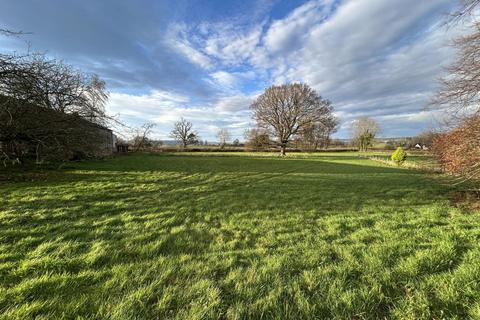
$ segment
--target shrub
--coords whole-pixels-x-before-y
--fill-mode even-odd
[[[395,162],[399,166],[403,164],[406,159],[407,155],[405,151],[404,151],[402,147],[398,147],[395,152],[391,155],[391,160]]]
[[[480,179],[480,115],[473,115],[460,123],[457,127],[446,133],[436,136],[433,142],[432,148],[438,160],[441,164],[444,170],[450,173],[461,176],[467,179]]]

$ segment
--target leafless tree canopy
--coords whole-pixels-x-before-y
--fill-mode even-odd
[[[271,143],[270,137],[268,133],[265,129],[258,128],[246,129],[244,133],[245,142],[245,146],[247,150],[258,151],[265,150],[269,148]]]
[[[230,141],[231,137],[230,133],[227,129],[223,128],[224,129],[220,129],[217,133],[217,138],[219,139],[219,143],[221,148],[224,148],[226,144]]]
[[[336,132],[338,125],[338,120],[332,113],[329,117],[325,117],[324,121],[320,122],[316,122],[306,126],[301,130],[298,139],[298,143],[300,148],[306,150],[316,150],[319,148],[327,149],[330,143],[330,138],[333,133]]]
[[[59,158],[65,158],[75,150],[81,150],[85,153],[92,149],[102,131],[98,125],[105,125],[111,118],[106,115],[104,107],[108,98],[105,83],[95,75],[87,75],[60,61],[46,58],[43,54],[27,54],[23,55],[9,54],[0,54],[0,141],[4,145],[10,145],[9,150],[13,150],[12,157],[18,158],[34,149],[38,160],[44,157],[39,154],[52,156],[57,153]]]
[[[480,112],[480,22],[474,25],[475,31],[471,34],[460,38],[455,41],[455,46],[459,49],[459,54],[456,63],[448,69],[448,75],[441,80],[441,89],[433,99],[432,104],[446,107],[455,118],[461,118],[467,115]]]
[[[265,92],[258,97],[250,107],[253,112],[253,116],[260,128],[263,128],[272,133],[276,138],[281,150],[281,154],[285,156],[286,147],[288,142],[305,127],[318,122],[322,123],[332,114],[332,108],[330,102],[324,99],[306,84],[293,83],[285,85],[268,87]]]
[[[450,114],[453,120],[461,120],[467,116],[480,113],[480,23],[473,19],[473,23],[469,22],[472,32],[468,35],[459,38],[453,43],[458,52],[457,60],[448,70],[448,75],[440,80],[440,89],[432,100],[432,105],[444,107]],[[472,14],[478,7],[480,0],[462,0],[460,9],[453,14],[454,17],[463,18]]]
[[[182,117],[181,119],[174,124],[174,127],[170,134],[171,137],[181,144],[184,149],[191,144],[197,144],[199,140],[197,134],[193,130],[193,124]]]
[[[454,44],[459,52],[456,63],[448,69],[448,75],[441,80],[441,88],[432,101],[434,105],[446,107],[452,116],[450,120],[452,127],[450,131],[435,137],[433,147],[439,161],[447,172],[459,175],[467,179],[480,179],[480,173],[480,54],[480,23],[473,19],[471,34],[457,39]],[[480,0],[465,0],[461,9],[454,16],[460,17],[463,23],[463,18],[472,14],[477,10]]]
[[[375,137],[378,133],[380,129],[376,121],[370,118],[366,117],[360,117],[352,122],[351,131],[352,135],[352,139],[358,147],[360,151],[366,151],[373,141]]]
[[[471,15],[475,10],[480,3],[480,0],[460,0],[460,8],[452,14],[454,21],[458,21],[463,19]]]
[[[0,57],[0,86],[2,94],[43,107],[64,113],[76,114],[91,120],[105,120],[104,106],[108,98],[105,84],[97,75],[87,75],[60,61],[48,59],[44,55],[37,54],[33,55]]]
[[[141,126],[141,127],[137,129],[134,137],[132,143],[133,141],[133,150],[136,152],[142,150],[143,150],[150,145],[150,141],[149,136],[151,134],[152,130],[155,126],[155,124],[153,123],[146,123]]]

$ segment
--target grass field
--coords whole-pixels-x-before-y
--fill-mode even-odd
[[[32,181],[2,183],[0,190],[0,319],[55,319],[60,318],[121,319],[480,319],[480,213],[457,208],[448,200],[453,191],[441,176],[385,166],[375,161],[359,158],[354,153],[292,154],[285,158],[267,154],[141,154],[124,156],[105,161],[69,164],[61,170],[40,174]]]

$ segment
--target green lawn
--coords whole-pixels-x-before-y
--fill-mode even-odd
[[[3,183],[0,187],[0,319],[55,319],[60,318],[123,319],[480,319],[480,213],[458,209],[448,201],[452,191],[441,177],[404,169],[384,166],[377,162],[357,157],[355,153],[291,154],[284,159],[272,154],[209,154],[208,153],[127,155],[106,161],[69,164],[60,171],[36,175],[33,181]]]

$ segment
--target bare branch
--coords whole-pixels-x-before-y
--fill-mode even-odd
[[[181,119],[174,124],[174,127],[170,134],[170,136],[176,140],[177,142],[181,143],[183,149],[187,148],[188,145],[193,144],[197,144],[199,140],[198,136],[193,130],[193,124],[182,117]]]
[[[325,122],[331,115],[332,109],[331,104],[328,100],[324,99],[306,84],[293,83],[295,84],[268,87],[252,104],[251,109],[253,112],[253,117],[256,121],[259,127],[271,132],[277,139],[277,143],[280,147],[281,156],[285,154],[287,143],[304,128],[318,122]]]
[[[373,140],[380,130],[378,123],[374,120],[370,118],[366,117],[361,117],[353,121],[351,128],[352,135],[352,139],[358,147],[360,151],[367,151],[368,147],[372,144]]]
[[[228,142],[230,141],[231,137],[230,133],[227,129],[223,128],[224,129],[220,129],[217,133],[217,137],[219,140],[220,147],[223,149]]]

